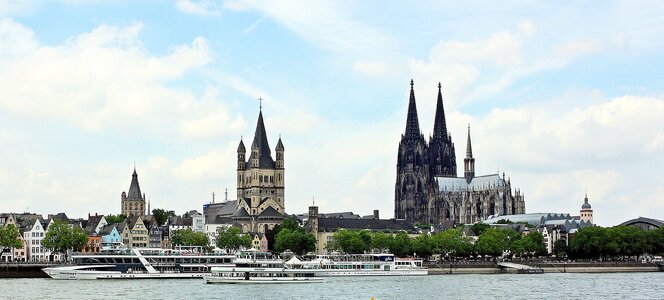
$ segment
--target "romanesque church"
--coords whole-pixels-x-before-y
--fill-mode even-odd
[[[395,218],[419,223],[440,224],[446,221],[453,221],[457,223],[472,223],[486,219],[492,215],[520,214],[525,213],[525,204],[523,195],[516,189],[513,195],[510,179],[505,180],[505,175],[494,174],[475,177],[475,160],[472,154],[470,127],[468,129],[466,156],[464,160],[464,177],[457,177],[455,149],[451,134],[447,131],[441,87],[439,82],[433,133],[427,142],[420,130],[414,91],[414,84],[411,79],[411,85],[405,132],[401,137],[397,157],[397,172],[395,188]]]
[[[268,141],[261,108],[259,114],[249,159],[245,159],[246,149],[241,138],[237,151],[237,211],[230,216],[235,223],[242,228],[242,232],[257,232],[262,233],[283,222],[285,211],[284,188],[284,147],[280,137],[275,149],[277,159],[273,159]]]

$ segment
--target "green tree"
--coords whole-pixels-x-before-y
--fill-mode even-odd
[[[228,252],[234,252],[242,247],[247,248],[251,247],[252,238],[248,235],[242,234],[239,228],[235,227],[223,228],[224,227],[218,229],[217,243],[217,247],[221,249],[226,249],[231,251]]]
[[[649,248],[649,253],[656,255],[664,255],[664,227],[660,227],[660,228],[656,230],[648,231],[647,236]]]
[[[571,255],[576,258],[599,258],[605,253],[610,252],[606,247],[608,240],[606,229],[598,226],[591,226],[579,230],[570,242]]]
[[[19,237],[20,233],[17,227],[16,228],[13,224],[9,224],[3,227],[0,227],[0,252],[2,252],[6,249],[19,248],[23,247]]]
[[[275,239],[275,250],[278,252],[282,252],[288,249],[295,253],[300,255],[305,254],[316,249],[316,244],[315,235],[305,232],[303,228],[298,228],[294,230],[287,228],[282,228],[276,236]]]
[[[560,239],[555,242],[554,241],[553,249],[553,253],[555,256],[559,258],[564,257],[569,255],[569,248],[567,244],[567,241],[563,239]]]
[[[66,260],[68,260],[69,252],[74,251],[78,251],[86,245],[88,238],[87,234],[79,227],[74,227],[69,224],[58,220],[49,226],[42,243],[44,247],[54,252],[63,254]]]
[[[370,250],[371,246],[371,236],[367,232],[361,233],[359,231],[349,230],[342,230],[344,229],[336,231],[333,236],[333,240],[328,244],[328,249],[333,250],[339,250],[346,253],[352,254],[363,253]],[[369,236],[369,239],[366,237]]]
[[[380,252],[382,252],[387,249],[388,249],[393,238],[392,235],[384,233],[385,232],[376,232],[372,234],[371,244],[371,248]]]
[[[200,232],[194,231],[190,228],[173,231],[171,237],[171,241],[173,245],[186,246],[196,246],[201,247],[206,251],[210,249],[209,242],[209,238],[204,232]]]
[[[159,226],[163,226],[170,216],[175,216],[175,212],[172,210],[167,211],[163,209],[157,208],[152,210],[152,214],[154,217]]]
[[[547,254],[547,249],[544,243],[544,238],[542,234],[538,231],[534,231],[523,237],[517,238],[511,236],[512,245],[511,249],[514,254],[521,256],[525,256],[529,257],[534,256],[542,256]]]
[[[478,240],[476,244],[476,248],[477,252],[481,255],[487,255],[493,257],[501,256],[504,251],[510,250],[512,240],[517,240],[512,237],[517,237],[512,233],[517,233],[510,229],[489,228],[485,232],[480,235]]]
[[[422,234],[414,238],[412,242],[412,251],[419,257],[425,258],[431,256],[434,251],[434,243],[432,238],[427,234]]]
[[[490,228],[490,225],[482,223],[476,223],[471,226],[471,230],[475,233],[476,236],[480,236],[482,234],[488,229]]]
[[[451,257],[469,257],[474,248],[471,237],[464,237],[461,228],[455,228],[439,232],[433,238],[434,249],[441,254]]]
[[[126,219],[126,216],[122,214],[118,214],[120,215],[109,215],[105,216],[106,221],[110,224],[114,224],[121,223]]]
[[[410,237],[404,232],[400,232],[392,239],[389,248],[391,253],[398,257],[403,257],[407,256],[412,255],[412,241]]]

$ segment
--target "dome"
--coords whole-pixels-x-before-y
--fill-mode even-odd
[[[591,205],[587,202],[586,202],[582,205],[582,209],[591,209]]]

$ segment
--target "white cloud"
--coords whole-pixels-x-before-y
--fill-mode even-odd
[[[177,0],[176,5],[177,9],[185,13],[207,16],[214,15],[219,15],[219,13],[217,1],[207,0]]]
[[[70,38],[63,45],[51,46],[37,45],[30,30],[12,21],[3,21],[0,25],[0,38],[3,42],[0,51],[11,55],[15,58],[0,65],[0,109],[21,115],[49,120],[65,121],[84,130],[100,131],[109,130],[145,130],[149,132],[166,131],[177,132],[186,137],[207,137],[233,133],[244,125],[241,115],[233,116],[211,87],[199,97],[192,91],[170,87],[170,82],[174,80],[186,80],[188,73],[196,71],[210,62],[213,56],[206,39],[196,37],[191,44],[174,46],[167,54],[160,56],[150,54],[142,45],[139,34],[143,25],[137,24],[126,27],[102,25],[89,32]],[[123,116],[123,121],[119,123],[119,116]]]

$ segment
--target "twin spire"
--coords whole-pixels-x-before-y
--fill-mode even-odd
[[[414,91],[414,82],[411,78],[410,86],[411,84],[410,94],[407,117],[405,135],[406,137],[417,138],[421,135],[419,124]],[[438,94],[434,124],[433,139],[445,139],[448,135],[445,118],[442,93],[442,87],[441,83],[438,83]]]

